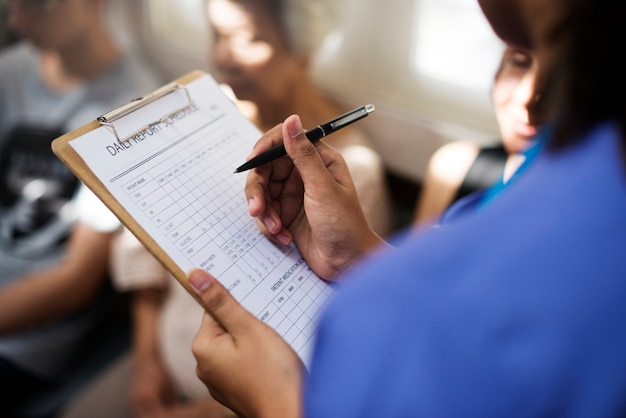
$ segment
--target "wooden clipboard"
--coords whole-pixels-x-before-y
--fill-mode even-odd
[[[120,220],[202,307],[203,302],[190,285],[187,276],[190,269],[201,268],[213,274],[246,309],[277,331],[298,353],[306,364],[309,360],[319,313],[334,291],[333,287],[315,274],[294,245],[283,246],[266,238],[249,215],[244,190],[246,177],[231,170],[244,159],[262,133],[238,108],[210,75],[201,71],[194,71],[142,98],[120,107],[53,141],[52,150],[69,168]]]
[[[169,256],[112,195],[69,143],[71,141],[103,126],[109,126],[119,142],[126,138],[120,138],[112,122],[137,110],[163,97],[173,91],[181,88],[206,74],[202,71],[196,70],[185,75],[141,98],[132,101],[119,107],[73,131],[66,134],[52,141],[52,149],[55,154],[74,174],[81,181],[118,217],[124,226],[130,230],[147,249],[187,290],[202,306],[202,301],[193,290],[187,280],[187,272],[182,271]],[[161,121],[153,121],[148,124],[157,124]],[[174,109],[172,113],[182,110]]]

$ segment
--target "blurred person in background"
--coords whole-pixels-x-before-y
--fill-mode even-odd
[[[311,69],[316,52],[341,13],[344,2],[329,0],[255,0],[251,1],[233,0],[207,0],[208,19],[213,36],[210,54],[212,62],[217,71],[216,76],[227,88],[232,90],[233,97],[243,113],[263,132],[282,122],[286,117],[293,113],[300,114],[305,127],[312,128],[325,121],[331,120],[348,110],[338,105],[328,95],[315,85],[311,75]],[[370,140],[355,124],[326,137],[325,141],[338,150],[346,161],[357,190],[366,217],[376,232],[383,236],[389,235],[392,228],[391,209],[382,160],[375,151]]]
[[[27,404],[38,394],[61,385],[76,349],[96,318],[100,297],[106,285],[110,239],[121,224],[68,170],[52,153],[50,145],[53,139],[90,121],[112,109],[157,88],[156,79],[144,65],[118,48],[108,32],[103,18],[106,0],[10,0],[5,3],[8,10],[8,26],[21,40],[0,52],[0,394],[0,416],[19,415],[15,409]]]
[[[492,100],[498,125],[501,135],[501,141],[498,145],[482,147],[471,141],[456,141],[439,148],[430,159],[425,176],[414,219],[418,225],[434,221],[454,202],[478,190],[487,188],[501,180],[507,181],[523,160],[523,153],[530,144],[537,130],[530,121],[528,107],[531,103],[534,85],[538,69],[536,59],[531,52],[523,48],[509,45],[505,47],[500,64],[495,76],[492,91]]]

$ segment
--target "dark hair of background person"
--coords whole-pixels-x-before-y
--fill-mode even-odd
[[[0,2],[0,49],[4,48],[18,41],[19,37],[12,31],[8,27],[8,18],[9,14],[8,9],[8,3]]]

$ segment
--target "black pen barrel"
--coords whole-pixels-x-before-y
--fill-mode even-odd
[[[255,168],[273,161],[287,154],[284,145],[280,144],[263,153],[256,156],[249,160],[238,168],[235,172],[239,172],[246,171],[250,169]]]
[[[306,136],[312,143],[366,116],[374,110],[374,106],[370,104],[346,113],[330,121],[320,125],[310,130],[305,132]],[[281,144],[251,159],[236,169],[234,173],[239,173],[266,164],[286,155],[285,146]]]

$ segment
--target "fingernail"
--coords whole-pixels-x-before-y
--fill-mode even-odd
[[[269,230],[270,232],[274,233],[275,228],[276,230],[277,225],[274,220],[270,217],[266,217],[263,222]]]
[[[200,293],[207,289],[210,286],[212,279],[210,275],[204,271],[199,269],[196,269],[190,273],[189,277],[189,281],[191,285],[197,293]]]
[[[290,136],[290,137],[294,138],[302,134],[303,130],[303,129],[300,118],[297,116],[291,118],[288,125],[288,132]]]
[[[276,237],[279,242],[285,245],[289,245],[291,242],[291,238],[287,234],[280,232]]]

